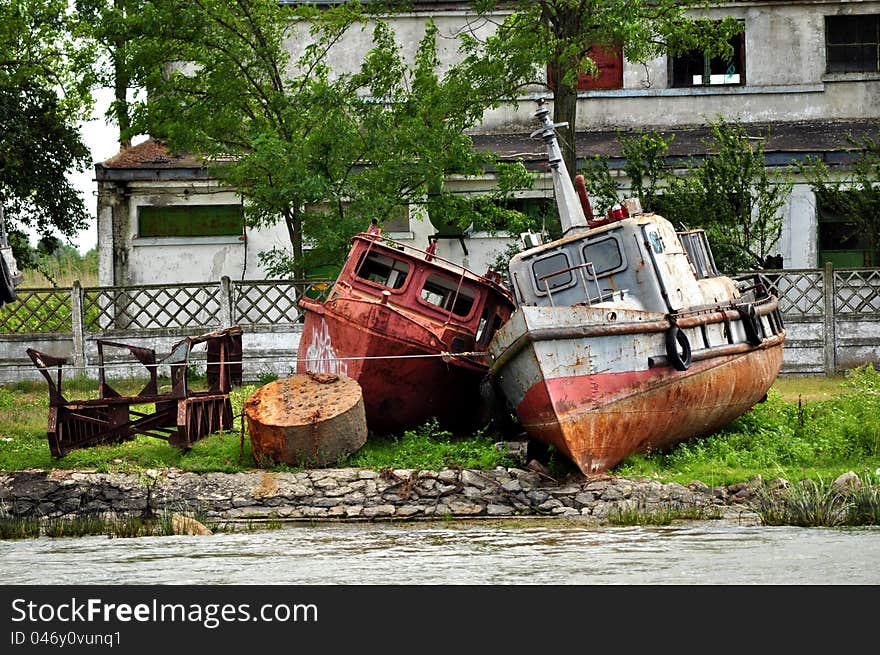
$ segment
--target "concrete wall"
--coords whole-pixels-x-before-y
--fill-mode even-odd
[[[241,204],[241,198],[233,191],[219,187],[215,181],[199,181],[172,180],[159,182],[133,181],[106,186],[99,202],[98,225],[99,279],[101,286],[121,286],[151,284],[171,284],[186,280],[215,280],[225,276],[237,280],[267,278],[257,259],[258,252],[288,243],[286,231],[282,226],[264,230],[248,230],[244,236],[184,237],[143,238],[138,235],[138,208],[144,206],[162,206],[172,204]]]
[[[700,15],[712,18],[731,16],[743,21],[745,28],[745,86],[732,87],[668,88],[668,61],[665,55],[644,63],[624,61],[623,89],[580,92],[577,130],[595,130],[699,125],[722,114],[727,119],[751,122],[860,118],[876,118],[880,94],[880,74],[825,74],[825,16],[841,14],[880,14],[880,2],[861,1],[851,2],[812,0],[800,2],[751,2],[721,3]],[[459,33],[471,33],[478,37],[491,33],[495,28],[466,9],[406,14],[395,19],[393,27],[404,55],[411,61],[427,20],[433,18],[439,29],[437,42],[440,59],[446,66],[460,58],[455,41]],[[509,103],[486,113],[479,132],[527,131],[532,129],[531,107]],[[331,60],[334,70],[353,72],[359,65],[370,45],[371,29],[351,31],[332,52]],[[550,95],[545,85],[530,86],[517,100],[521,101]],[[295,56],[309,40],[301,36],[289,38],[288,47]]]
[[[704,123],[722,114],[726,119],[748,122],[877,118],[880,105],[880,74],[831,75],[825,74],[824,15],[880,13],[880,2],[837,2],[813,0],[802,2],[726,2],[708,12],[709,17],[732,15],[745,21],[746,86],[737,87],[667,88],[667,59],[663,56],[644,65],[626,62],[623,89],[585,92],[579,97],[578,130],[605,130],[659,127],[671,128]],[[261,251],[289,245],[284,226],[248,231],[245,238],[138,239],[135,214],[138,206],[173,202],[222,203],[238,201],[234,193],[208,181],[169,181],[165,182],[130,182],[120,188],[108,183],[99,189],[98,224],[99,284],[104,285],[171,283],[183,280],[214,280],[225,274],[233,279],[266,279],[256,255]],[[815,199],[807,184],[798,183],[782,211],[786,222],[779,248],[786,269],[817,266]],[[445,238],[438,244],[439,255],[482,273],[511,242],[502,235],[472,234],[463,243]],[[495,28],[465,9],[438,11],[433,16],[439,28],[438,47],[444,65],[458,58],[456,35],[464,31],[483,37]],[[477,132],[532,131],[534,103],[523,101],[518,110],[510,103],[487,113]],[[331,60],[336,71],[354,71],[371,44],[371,30],[353,30],[334,48]],[[393,24],[405,56],[412,59],[430,14],[414,13],[400,16]],[[388,235],[424,248],[434,229],[428,220],[413,211],[409,231]],[[449,180],[449,186],[465,193],[491,188],[491,178]],[[310,40],[302,33],[289,36],[288,47],[296,55]],[[541,177],[530,194],[552,196],[551,186]],[[521,101],[548,95],[545,86],[535,86],[522,95]],[[624,190],[629,182],[620,180]]]

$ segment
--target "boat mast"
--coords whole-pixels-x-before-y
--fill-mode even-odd
[[[544,105],[544,101],[540,98],[538,110],[534,113],[534,117],[541,121],[542,127],[532,133],[531,137],[542,137],[547,147],[549,162],[553,179],[555,197],[563,234],[567,233],[573,230],[587,230],[589,226],[580,201],[565,167],[561,166],[563,159],[557,138],[556,128],[568,125],[568,123],[560,123],[554,124],[549,117],[549,109]]]

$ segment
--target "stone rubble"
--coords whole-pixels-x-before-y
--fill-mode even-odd
[[[489,517],[502,518],[534,516],[578,517],[602,523],[616,509],[703,508],[709,518],[756,519],[748,504],[763,482],[758,480],[715,488],[697,480],[686,486],[644,478],[629,479],[606,475],[558,482],[529,470],[499,467],[489,471],[448,469],[438,471],[337,469],[318,469],[296,472],[192,473],[174,469],[127,473],[30,470],[0,473],[0,514],[16,517],[54,517],[104,513],[193,512],[217,520],[406,520]]]

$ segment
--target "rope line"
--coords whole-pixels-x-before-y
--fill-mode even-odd
[[[488,357],[488,352],[460,352],[454,353],[445,351],[437,354],[371,356],[351,357],[327,357],[294,359],[291,363],[304,362],[313,362],[358,361],[393,360],[402,359],[460,357]],[[235,365],[248,363],[290,361],[286,358],[281,356],[267,357],[245,357],[240,360],[226,360],[226,365]],[[103,369],[114,369],[131,368],[135,366],[145,366],[136,360],[104,362]],[[102,364],[91,364],[80,366],[65,363],[61,366],[63,370],[87,370],[102,369]],[[192,366],[207,366],[207,359],[190,359],[187,365]],[[157,368],[161,366],[180,366],[184,364],[158,362],[153,366]],[[53,365],[47,365],[44,370],[50,371],[58,369]],[[28,367],[22,364],[17,367]],[[29,365],[36,370],[37,366]]]

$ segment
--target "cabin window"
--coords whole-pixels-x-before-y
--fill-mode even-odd
[[[695,50],[679,54],[670,58],[670,65],[669,78],[673,87],[711,86],[720,85],[745,85],[745,60],[744,31],[730,39],[729,43],[733,49],[732,59],[728,60],[721,57],[711,57],[708,53],[701,50]]]
[[[171,205],[139,206],[138,211],[138,237],[189,237],[212,236],[240,236],[243,231],[243,206],[239,204],[223,205],[198,205],[183,204],[179,205]]]
[[[532,266],[536,287],[539,293],[543,293],[557,289],[570,286],[574,281],[571,265],[565,252],[559,252],[535,261]]]
[[[496,332],[503,324],[502,318],[497,314],[495,306],[487,306],[482,315],[479,324],[476,335],[476,342],[484,347],[487,345]]]
[[[475,290],[463,285],[459,288],[458,282],[442,276],[431,274],[426,279],[420,295],[425,302],[463,317],[471,313],[476,296]]]
[[[697,279],[719,276],[714,260],[706,235],[703,229],[678,232],[679,238],[687,254]]]
[[[852,15],[848,16],[825,16],[826,38],[826,69],[828,73],[875,72],[880,71],[880,15]]]
[[[591,262],[596,276],[601,276],[620,269],[624,266],[623,256],[617,238],[613,237],[608,237],[586,244],[583,249],[584,262]]]
[[[408,276],[410,267],[408,263],[374,252],[368,252],[363,255],[354,273],[360,278],[393,289],[398,289],[402,288]]]

